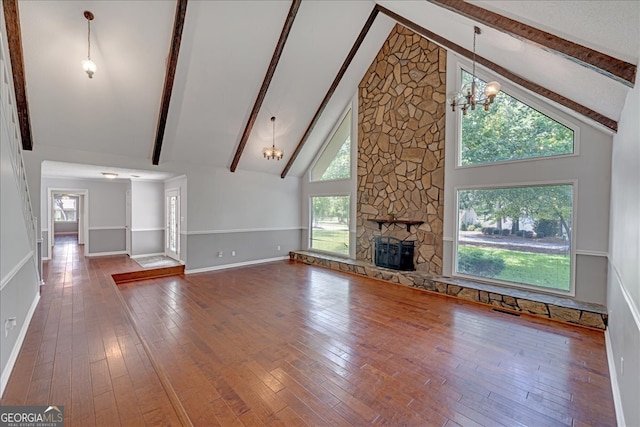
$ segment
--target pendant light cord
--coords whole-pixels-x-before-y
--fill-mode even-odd
[[[90,38],[91,26],[90,27],[91,20],[87,19],[88,29],[88,37],[87,35],[88,41],[88,59],[90,59],[90,53],[91,43]]]
[[[273,132],[272,147],[275,154],[275,117],[272,117],[271,120],[273,124]]]
[[[476,37],[479,31],[480,31],[479,27],[474,27],[473,49],[473,56],[472,71],[473,81],[475,81],[476,76],[475,76],[476,56]]]

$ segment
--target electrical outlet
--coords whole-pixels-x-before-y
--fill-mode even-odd
[[[277,251],[280,251],[281,250],[281,246],[279,245],[277,245]]]
[[[621,356],[620,367],[621,365],[620,372],[621,370],[620,375],[621,377],[624,373],[624,357]]]
[[[221,258],[223,257],[223,251],[219,251],[218,253],[218,257]]]
[[[236,256],[236,252],[235,251],[231,251],[231,256],[234,257]]]

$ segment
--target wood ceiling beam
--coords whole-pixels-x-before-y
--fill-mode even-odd
[[[252,130],[259,112],[268,90],[278,64],[285,45],[302,0],[293,0],[289,11],[281,32],[280,36],[258,94],[245,127],[240,141],[230,167],[230,172],[235,172]]]
[[[535,45],[555,54],[563,57],[615,80],[630,87],[634,86],[636,75],[636,66],[627,62],[562,38],[528,25],[461,0],[426,0],[429,2],[488,26],[518,39]]]
[[[333,82],[287,164],[281,174],[281,178],[285,178],[300,152],[342,78],[378,14],[380,12],[404,26],[440,45],[465,57],[470,58],[474,56],[472,52],[382,6],[377,3]],[[476,54],[476,62],[499,74],[518,85],[584,116],[617,133],[618,125],[616,121],[585,106],[524,78],[493,62]],[[448,2],[448,0],[427,0],[435,3]],[[633,66],[633,79],[624,81],[635,81],[635,66]],[[452,2],[458,4],[457,0]]]
[[[154,166],[159,164],[164,135],[176,71],[184,24],[188,0],[177,0],[173,31],[169,53],[167,60],[165,79],[161,101],[152,160]]]
[[[537,94],[574,111],[598,123],[617,133],[618,122],[587,107],[535,83],[522,77],[499,65],[487,59],[476,54],[476,62],[497,73],[516,84]],[[398,14],[387,9],[379,5],[375,5],[381,12],[404,26],[442,46],[467,58],[471,58],[474,53],[425,28],[413,22]]]
[[[22,45],[18,3],[18,0],[3,0],[3,11],[5,19],[9,52],[13,77],[14,90],[23,150],[32,150],[33,146],[28,101],[26,91],[26,80],[24,70],[24,61]]]
[[[285,178],[311,133],[325,109],[352,61],[364,40],[367,34],[374,22],[379,12],[379,8],[376,4],[370,14],[336,76],[330,87],[317,110],[311,122],[308,126],[306,130],[281,174],[281,178]]]

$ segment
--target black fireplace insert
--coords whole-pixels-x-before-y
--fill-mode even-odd
[[[406,240],[401,240],[396,238],[384,236],[379,236],[375,238],[375,265],[398,270],[411,271],[415,269],[413,261],[414,253],[414,241]]]

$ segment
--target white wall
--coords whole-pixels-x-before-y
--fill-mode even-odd
[[[48,230],[48,197],[49,189],[82,190],[88,190],[88,206],[89,254],[123,252],[125,248],[124,234],[125,226],[125,202],[127,182],[115,180],[100,180],[42,177],[39,196],[40,202],[40,210],[43,230]],[[43,247],[43,255],[46,259],[51,256],[48,251],[50,247],[50,242]]]
[[[283,179],[276,175],[239,170],[232,174],[227,169],[194,167],[187,172],[187,207],[188,227],[186,239],[186,271],[203,271],[227,265],[255,262],[287,256],[289,251],[299,249],[301,228],[300,219],[300,178],[290,177]]]
[[[97,180],[83,179],[64,178],[42,177],[41,201],[40,205],[42,218],[47,218],[47,192],[49,188],[78,189],[89,189],[89,228],[121,226],[124,227],[125,221],[125,203],[126,181]]]
[[[2,148],[0,160],[0,192],[1,196],[0,211],[0,219],[2,226],[2,237],[0,241],[0,252],[2,259],[0,266],[0,277],[5,278],[9,272],[32,250],[29,242],[22,209],[22,202],[18,189],[18,184],[14,174],[9,146],[9,136],[4,120],[0,120],[1,129],[0,138],[2,142]]]
[[[132,230],[149,229],[164,229],[164,182],[139,181],[131,181],[132,201]]]
[[[457,224],[456,219],[456,187],[475,186],[485,187],[523,184],[577,181],[577,204],[574,208],[574,225],[576,260],[576,281],[575,298],[582,301],[605,304],[606,298],[606,258],[608,247],[609,202],[611,163],[612,136],[599,129],[580,121],[548,103],[535,97],[500,77],[479,73],[481,78],[500,81],[504,90],[535,108],[559,118],[578,127],[579,135],[579,155],[461,168],[456,168],[456,160],[459,110],[455,113],[447,108],[445,174],[444,274],[451,274],[453,270],[453,255]],[[466,63],[453,54],[448,53],[447,87],[456,87],[460,63]]]
[[[0,164],[0,233],[0,367],[1,374],[0,389],[0,396],[8,380],[38,298],[38,274],[36,266],[37,255],[32,249],[28,236],[18,184],[12,164],[9,143],[10,139],[5,120],[5,111],[3,108],[0,120],[0,139],[1,143]],[[16,318],[16,327],[5,336],[4,324],[10,318]]]
[[[300,248],[300,178],[293,176],[282,179],[277,175],[240,170],[232,174],[225,168],[214,168],[201,164],[166,162],[153,170],[187,176],[184,180],[185,191],[181,193],[182,202],[188,205],[181,208],[187,227],[181,227],[187,238],[191,234],[200,236],[190,249],[188,239],[181,239],[181,256],[187,265],[187,269],[203,269],[286,256],[288,251]],[[41,177],[41,163],[46,160],[145,170],[152,168],[148,160],[94,153],[57,147],[41,146],[36,150],[24,153],[29,185],[36,189],[33,195],[35,212],[40,212],[42,201],[40,185]],[[278,231],[268,250],[255,248],[251,245],[237,249],[237,257],[228,257],[228,252],[232,250],[226,240],[215,238],[218,233],[249,233],[257,230]],[[224,257],[213,259],[204,252],[212,250],[223,251]],[[124,228],[125,222],[125,190],[123,186],[122,224]],[[279,251],[275,250],[279,239],[283,242]],[[296,239],[295,244],[291,242],[294,234]]]
[[[276,175],[239,170],[232,174],[228,170],[221,168],[208,168],[204,170],[187,171],[188,185],[188,207],[189,217],[188,222],[189,232],[198,231],[267,228],[282,228],[299,227],[300,209],[299,203],[300,180],[294,176],[283,179]]]
[[[609,323],[608,338],[611,375],[614,379],[614,395],[619,395],[622,411],[618,412],[620,425],[636,426],[640,424],[640,235],[640,73],[636,78],[635,88],[628,95],[624,109],[619,122],[619,130],[613,141],[609,254],[609,263],[607,304],[609,312]],[[625,424],[620,422],[623,414]]]
[[[137,181],[135,180],[130,182],[131,200],[131,244],[130,253],[132,257],[163,253],[164,251],[164,183],[160,181]]]
[[[31,219],[25,217],[19,182],[18,165],[22,163],[21,155],[17,148],[21,146],[18,124],[15,97],[7,44],[4,14],[0,14],[0,198],[0,360],[0,397],[4,391],[26,333],[30,321],[39,299],[39,277],[35,247],[35,241],[30,241],[27,225]],[[7,330],[5,336],[5,321],[15,317],[16,327]]]

